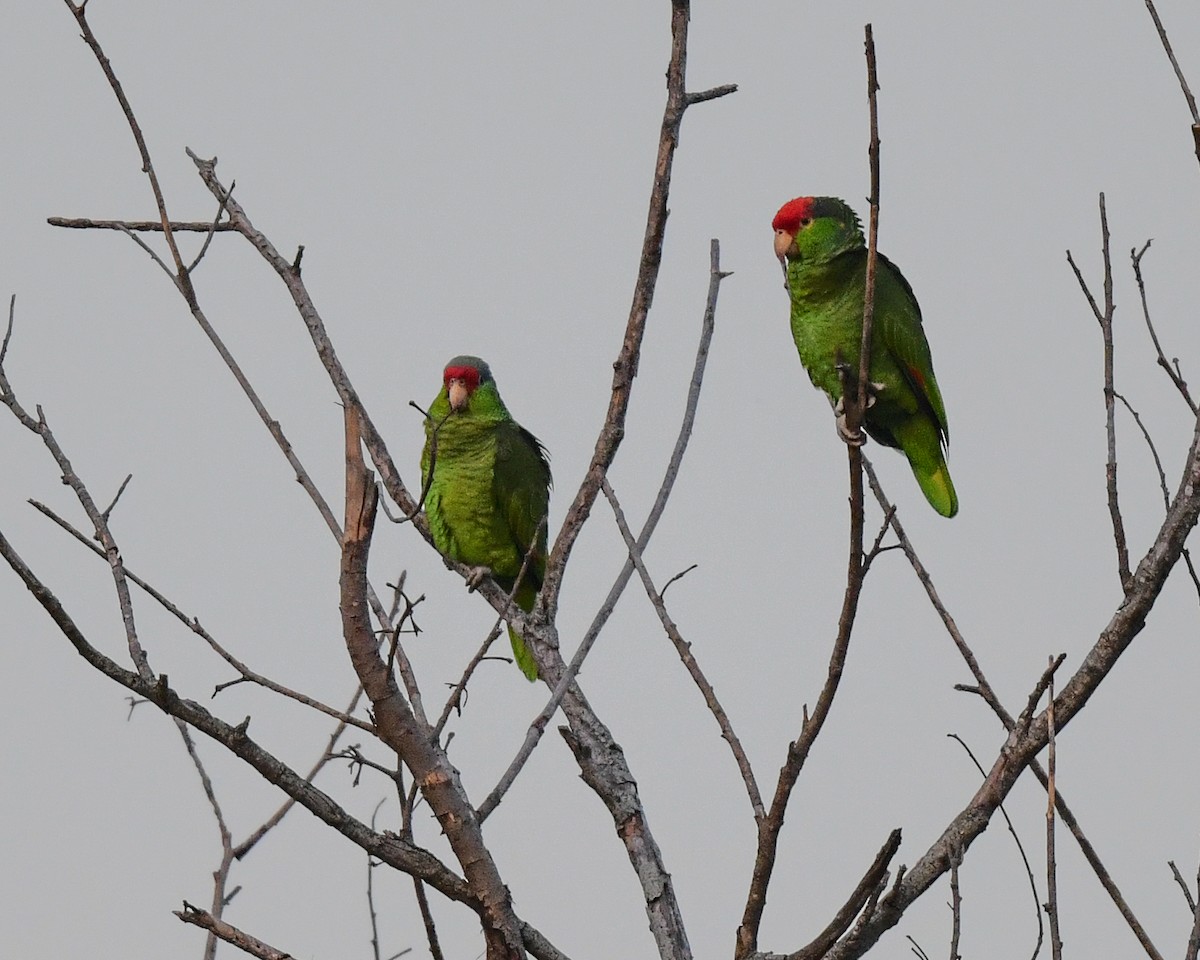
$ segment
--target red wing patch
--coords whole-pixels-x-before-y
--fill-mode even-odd
[[[918,368],[910,364],[905,364],[910,377],[920,388],[927,397],[929,393],[924,375]]]

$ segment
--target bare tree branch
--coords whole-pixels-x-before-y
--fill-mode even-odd
[[[351,816],[333,800],[248,737],[248,720],[237,726],[226,723],[193,701],[180,698],[163,677],[145,678],[120,666],[90,644],[52,591],[44,585],[0,531],[0,556],[9,564],[74,648],[92,667],[138,696],[221,744],[327,824],[377,858],[406,873],[419,876],[450,899],[466,904],[478,913],[483,907],[464,881],[455,875],[429,852],[388,834],[377,834]]]
[[[374,480],[363,463],[358,410],[345,409],[346,500],[340,584],[343,631],[350,657],[372,707],[378,736],[406,763],[442,828],[473,892],[483,907],[480,915],[489,960],[518,960],[524,953],[519,925],[512,908],[511,897],[484,842],[478,821],[454,768],[439,745],[428,736],[428,726],[417,719],[396,684],[395,677],[380,656],[370,620],[367,592],[366,568],[378,498]]]
[[[759,932],[788,802],[811,749],[828,716],[841,680],[866,569],[863,551],[864,516],[861,444],[848,443],[850,523],[847,575],[842,608],[825,681],[810,718],[805,710],[800,734],[789,746],[766,817],[759,822],[756,855],[742,920],[737,932],[734,960],[742,960],[757,950]],[[868,98],[871,120],[869,155],[872,191],[862,339],[855,399],[847,385],[849,371],[842,367],[842,397],[847,436],[860,434],[865,404],[870,357],[873,314],[879,191],[879,153],[876,96],[878,87],[872,29],[869,23],[865,29]]]
[[[1185,951],[1185,960],[1197,960],[1198,953],[1200,953],[1200,904],[1194,901],[1187,886],[1179,875],[1173,861],[1170,865],[1180,883],[1193,915],[1194,920]],[[1198,871],[1197,880],[1197,893],[1200,897],[1200,871]]]
[[[82,32],[82,37],[92,51],[122,109],[135,140],[142,163],[142,168],[151,185],[165,238],[175,266],[175,278],[181,292],[191,305],[195,303],[195,293],[174,237],[163,194],[142,132],[121,84],[88,23],[85,10],[86,2],[76,5],[70,0],[65,0]]]
[[[949,960],[960,960],[959,947],[961,932],[961,906],[962,900],[960,892],[958,871],[962,860],[961,851],[952,851],[950,855],[950,879],[952,922],[952,929],[950,943]]]
[[[893,513],[891,525],[908,560],[950,636],[977,683],[972,688],[957,684],[955,688],[977,693],[1000,719],[1006,730],[1011,732],[1016,722],[1000,701],[983,672],[976,657],[938,594],[928,571],[923,565],[897,516]],[[1093,871],[1151,960],[1164,960],[1136,917],[1059,791],[1055,797],[1059,815],[1072,834]],[[876,498],[884,511],[895,510],[882,488],[870,462],[864,456],[864,466]],[[1039,929],[1038,944],[1033,955],[1039,953],[1042,937],[1042,919],[1035,885],[1033,891]],[[1039,762],[1034,758],[1030,763],[1030,769],[1043,785],[1047,785],[1047,777]],[[1019,839],[1013,832],[1033,885],[1033,877]],[[1008,819],[1001,805],[998,810]],[[981,766],[980,773],[987,775]]]
[[[187,724],[175,717],[174,722],[201,780],[202,787],[212,809],[218,828],[222,854],[218,869],[213,873],[214,885],[212,900],[212,915],[219,923],[227,898],[226,893],[229,871],[233,860],[231,836],[211,780],[200,758]],[[215,930],[210,928],[204,955],[205,960],[214,960],[218,936]]]
[[[261,960],[294,960],[293,955],[277,949],[223,921],[213,914],[196,907],[184,900],[182,911],[172,911],[183,922],[195,925],[208,931],[211,942],[218,938],[228,943],[242,951]]]
[[[375,731],[372,725],[274,681],[252,670],[223,646],[204,628],[196,617],[190,617],[168,598],[141,577],[126,568],[125,574],[128,579],[140,588],[168,612],[201,638],[223,659],[239,673],[241,681],[251,682],[341,721],[345,724],[370,732]],[[72,536],[93,553],[103,558],[105,551],[45,504],[35,500],[29,500],[32,506]],[[214,696],[231,683],[219,684],[214,691]]]
[[[602,491],[609,502],[630,557],[642,580],[643,585],[664,629],[718,724],[722,737],[729,745],[747,791],[756,822],[761,822],[765,815],[762,798],[748,758],[712,686],[701,669],[688,643],[683,638],[667,611],[661,595],[656,589],[615,495],[606,476],[601,483]]]
[[[1110,237],[1107,222],[1105,196],[1101,191],[1099,201],[1104,275],[1103,284],[1104,308],[1101,312],[1070,252],[1066,252],[1068,261],[1100,326],[1103,340],[1103,367],[1107,446],[1106,481],[1109,508],[1118,560],[1118,573],[1123,590],[1129,588],[1130,564],[1125,532],[1118,499],[1115,416],[1113,318],[1115,307],[1113,299],[1113,282],[1110,253]]]
[[[1046,719],[1048,736],[1046,834],[1047,890],[1046,910],[1049,923],[1052,960],[1062,960],[1062,943],[1060,935],[1057,890],[1057,869],[1055,851],[1056,748],[1054,710],[1054,694],[1053,675],[1051,674],[1048,686],[1049,700],[1046,711]],[[1051,658],[1051,671],[1057,667]]]
[[[1178,359],[1176,358],[1173,364],[1166,359],[1150,315],[1145,284],[1140,262],[1149,249],[1152,241],[1148,239],[1140,250],[1131,249],[1131,262],[1139,292],[1144,318],[1148,332],[1155,349],[1158,363],[1178,390],[1194,417],[1200,411],[1190,395],[1188,386],[1178,370]]]
[[[1173,69],[1179,82],[1192,117],[1192,130],[1197,158],[1200,162],[1200,113],[1197,108],[1197,103],[1188,85],[1175,56],[1166,32],[1152,0],[1146,0],[1146,6],[1154,22],[1158,35]]]
[[[1196,425],[1185,467],[1170,509],[1149,551],[1139,564],[1124,598],[1074,676],[1066,683],[1054,702],[1056,727],[1060,732],[1087,702],[1140,631],[1182,549],[1183,543],[1200,515],[1200,424]],[[981,832],[1022,771],[1029,765],[1048,740],[1045,713],[1033,720],[1023,737],[1013,729],[981,788],[963,810],[956,815],[939,838],[881,901],[850,938],[842,939],[830,952],[827,960],[842,960],[863,955],[885,931],[895,925],[909,905],[949,868],[949,851],[956,843],[965,851]]]
[[[5,335],[0,346],[0,371],[2,371],[13,331],[15,314],[15,294],[10,296],[10,302]]]
[[[97,539],[110,568],[121,614],[131,660],[140,676],[146,681],[153,677],[145,651],[138,637],[123,559],[106,519],[54,436],[39,406],[36,419],[29,415],[18,401],[4,369],[0,366],[0,401],[7,405],[19,422],[32,432],[38,435],[58,466],[62,476],[63,483],[70,486],[92,525]]]
[[[234,847],[233,854],[236,859],[241,860],[282,820],[297,802],[294,798],[289,797],[273,814],[243,840]],[[321,756],[305,776],[304,781],[311,784],[319,772],[333,759],[335,747],[349,724],[341,721],[334,729]],[[343,713],[348,716],[354,712],[363,692],[360,684],[356,689],[348,706]],[[411,835],[405,839],[411,843],[413,839]]]
[[[74,229],[93,229],[112,230],[124,232],[165,232],[162,221],[101,220],[84,218],[48,217],[47,223],[55,227]],[[195,232],[199,233],[236,231],[237,227],[225,220],[216,223],[203,221],[168,221],[168,227],[172,233],[185,232]]]
[[[120,105],[137,145],[160,215],[160,221],[175,267],[173,272],[124,222],[114,221],[115,228],[123,231],[148,253],[171,278],[195,319],[237,381],[290,464],[298,481],[309,495],[333,535],[340,541],[341,531],[329,507],[293,450],[278,421],[273,419],[201,308],[191,281],[189,269],[185,267],[172,230],[165,203],[140,127],[116,74],[86,19],[86,2],[76,5],[69,0],[64,0],[81,28],[85,40],[99,63]],[[217,198],[219,206],[216,220],[205,225],[206,237],[200,256],[204,253],[223,210],[230,211],[230,229],[245,230],[235,223],[232,208],[240,209],[232,199],[232,187],[226,191],[214,178],[205,181]],[[405,654],[401,648],[397,657],[409,698],[418,717],[424,722],[424,713],[419,690]],[[373,590],[368,586],[373,609],[382,623],[387,624],[386,612]],[[287,271],[289,275],[299,276],[298,269]],[[198,166],[202,163],[188,151]]]
[[[649,211],[633,298],[622,345],[615,363],[610,402],[585,478],[568,510],[548,559],[541,600],[549,620],[554,619],[562,576],[568,557],[600,490],[600,482],[616,454],[624,435],[624,422],[640,355],[641,344],[656,285],[665,235],[671,174],[683,116],[691,101],[686,90],[686,65],[690,0],[671,0],[672,53],[667,71],[667,102],[662,121]],[[699,96],[704,100],[734,92],[736,85],[728,85]]]
[[[714,238],[710,243],[710,280],[700,336],[682,422],[663,480],[637,540],[638,551],[644,551],[664,511],[675,483],[693,429],[710,346],[715,329],[715,318],[720,282],[731,273],[721,271],[719,242]],[[616,605],[634,570],[633,560],[627,558],[619,574],[579,645],[563,676],[555,685],[551,698],[531,723],[518,753],[479,809],[481,819],[486,818],[498,804],[532,753]]]
[[[826,928],[809,944],[788,956],[787,960],[818,960],[829,948],[851,925],[871,896],[886,880],[888,866],[901,844],[901,829],[894,829],[857,886]]]
[[[1032,894],[1033,904],[1033,911],[1037,925],[1037,937],[1031,960],[1036,960],[1044,939],[1044,926],[1041,906],[1032,868],[1019,835],[1003,804],[999,804],[998,810],[1005,821],[1008,830],[1013,839],[1024,866]],[[964,740],[956,734],[951,733],[947,735],[960,744],[982,777],[986,777],[986,772]],[[961,852],[956,852],[955,855],[961,863]],[[1012,727],[1011,718],[1008,727]]]

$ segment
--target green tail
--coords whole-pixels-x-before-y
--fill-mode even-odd
[[[538,668],[530,650],[521,637],[509,625],[508,632],[516,664],[530,682],[535,682],[538,678]],[[515,592],[514,599],[517,606],[526,613],[532,611],[537,597],[537,589],[529,582],[528,575]],[[511,585],[506,587],[511,590]]]
[[[958,512],[958,500],[954,486],[944,459],[940,459],[932,470],[921,466],[910,460],[914,475],[929,503],[941,515],[950,519]]]
[[[529,649],[519,635],[509,625],[508,630],[510,640],[516,663],[529,682],[535,682],[538,678],[538,670],[537,665]]]

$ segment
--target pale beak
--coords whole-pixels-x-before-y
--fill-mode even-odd
[[[461,411],[467,404],[470,396],[470,392],[466,384],[462,379],[457,378],[453,378],[448,381],[447,386],[448,396],[451,408],[455,412]]]
[[[781,265],[785,283],[785,290],[788,286],[787,279],[787,253],[792,247],[795,239],[793,234],[781,229],[775,230],[774,243],[774,251]]]
[[[781,262],[785,260],[787,253],[794,242],[795,236],[782,229],[775,230],[774,243],[774,250],[777,257]]]

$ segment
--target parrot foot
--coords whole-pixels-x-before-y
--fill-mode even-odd
[[[469,592],[475,591],[481,584],[484,580],[492,575],[491,567],[481,566],[470,567],[466,579]]]
[[[852,431],[848,429],[843,398],[839,397],[834,406],[838,436],[847,444],[856,447],[861,447],[866,440],[862,430]],[[876,402],[877,394],[886,388],[886,384],[868,381],[866,393],[866,409],[870,409]]]

